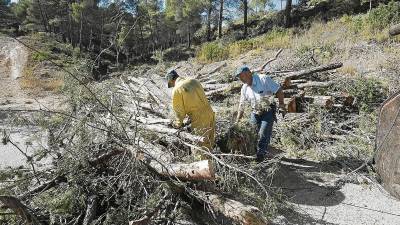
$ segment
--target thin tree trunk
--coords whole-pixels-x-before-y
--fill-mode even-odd
[[[219,13],[218,28],[218,38],[222,38],[222,28],[223,16],[224,0],[220,0],[220,8]]]
[[[288,0],[286,1],[285,14],[285,27],[287,27],[287,28],[291,26],[291,14],[292,4],[292,0]]]
[[[208,9],[207,24],[207,41],[211,41],[211,21],[212,5],[212,0],[210,0],[209,3],[210,4]]]
[[[248,7],[248,2],[247,0],[243,0],[244,8],[244,21],[243,19],[244,25],[243,23],[244,27],[244,38],[248,37],[247,36],[247,21],[248,17],[247,19]]]
[[[82,49],[82,38],[83,22],[83,13],[81,10],[80,19],[80,24],[79,39],[79,47],[81,51]]]
[[[42,8],[40,1],[41,0],[37,0],[38,5],[42,20],[43,25],[45,29],[45,32],[48,32],[47,22],[43,11]]]
[[[188,34],[187,39],[188,37],[187,41],[188,41],[187,45],[189,49],[191,46],[191,31],[190,22],[187,23],[188,27],[187,28]]]

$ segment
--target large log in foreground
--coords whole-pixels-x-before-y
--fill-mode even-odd
[[[400,173],[397,171],[400,171],[400,138],[399,140],[400,132],[400,93],[397,93],[384,102],[379,113],[376,137],[375,154],[375,160],[376,168],[385,189],[392,195],[398,199],[400,199]]]
[[[185,163],[173,164],[174,163],[166,164],[162,164],[156,161],[151,162],[149,165],[160,174],[166,176],[175,177],[186,180],[215,180],[215,172],[213,166],[211,162],[207,160],[203,160],[195,162],[186,164]]]
[[[389,34],[392,36],[399,35],[400,33],[400,24],[396,24],[398,25],[395,25],[391,27],[390,26]]]
[[[209,160],[204,160],[191,163],[172,163],[173,158],[172,154],[161,149],[153,145],[145,143],[143,143],[138,145],[143,147],[140,153],[136,148],[130,148],[130,150],[135,157],[136,158],[146,163],[149,167],[162,176],[173,177],[184,180],[215,180],[215,172],[212,164]]]

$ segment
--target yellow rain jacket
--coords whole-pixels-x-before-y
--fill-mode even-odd
[[[205,138],[205,141],[199,144],[211,150],[214,145],[215,139],[215,114],[208,102],[206,97],[202,86],[199,81],[191,78],[184,78],[178,77],[175,83],[172,93],[172,106],[176,116],[175,126],[180,127],[183,125],[183,120],[187,114],[191,120],[191,125],[195,135],[201,136]]]

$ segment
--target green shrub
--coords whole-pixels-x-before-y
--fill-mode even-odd
[[[33,52],[32,54],[32,58],[33,60],[41,62],[46,60],[49,59],[51,54],[49,53],[51,52]]]
[[[371,11],[368,15],[367,13],[366,21],[369,25],[372,30],[382,30],[386,28],[391,25],[391,24],[400,22],[400,3],[392,1],[388,3],[390,4],[385,5],[381,4],[376,8],[371,10]]]
[[[387,95],[387,87],[379,80],[375,78],[358,77],[354,80],[350,82],[346,82],[347,86],[346,88],[349,93],[357,99],[356,103],[360,110],[365,112],[369,112],[373,111],[376,107],[378,105],[386,99]]]
[[[201,61],[204,62],[217,61],[226,59],[228,55],[227,54],[226,49],[221,45],[215,42],[209,42],[211,43],[207,43],[203,44],[201,48],[197,54],[197,58]]]

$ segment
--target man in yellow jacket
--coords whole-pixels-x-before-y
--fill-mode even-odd
[[[172,106],[176,116],[176,118],[173,124],[174,128],[179,128],[183,126],[183,121],[186,115],[191,119],[191,126],[195,135],[204,137],[204,141],[200,143],[200,146],[206,147],[209,151],[213,148],[215,141],[215,114],[210,105],[207,99],[202,86],[196,79],[180,77],[175,70],[171,70],[166,76],[168,83],[168,88],[173,87],[172,96]]]

